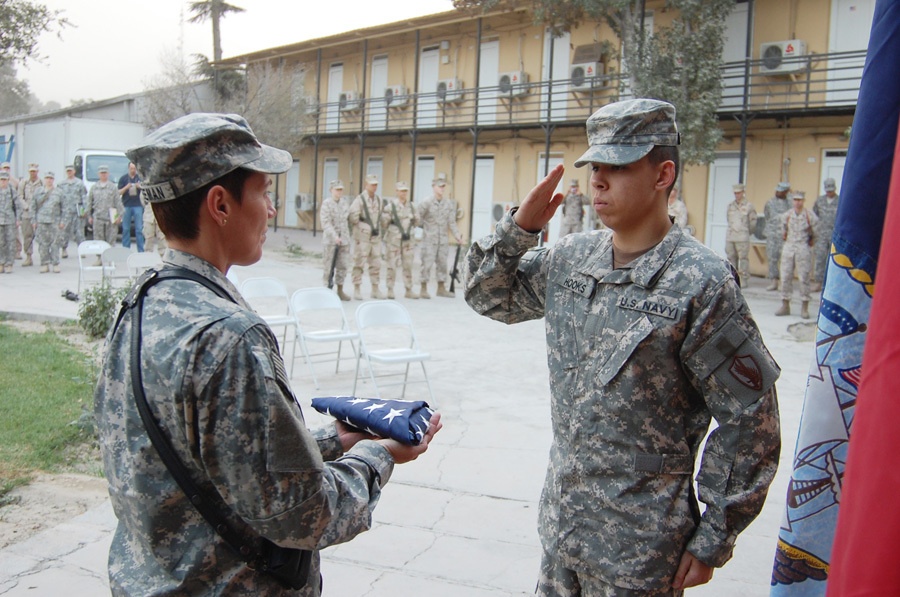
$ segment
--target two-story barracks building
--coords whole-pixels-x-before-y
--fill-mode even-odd
[[[224,64],[243,65],[269,61],[301,71],[307,108],[296,115],[305,141],[292,171],[279,181],[279,225],[318,228],[316,211],[332,179],[343,179],[347,194],[359,193],[366,174],[378,174],[381,194],[392,197],[396,181],[407,181],[417,202],[428,195],[434,175],[445,172],[451,183],[449,196],[459,204],[459,226],[467,240],[487,234],[502,211],[517,203],[548,169],[561,162],[568,166],[565,183],[576,177],[586,191],[590,172],[570,166],[586,147],[584,120],[600,106],[628,95],[627,74],[621,73],[620,42],[605,23],[586,22],[558,38],[533,21],[533,13],[524,7],[477,14],[452,11],[306,41],[228,59]],[[732,200],[731,185],[743,178],[750,198],[760,213],[781,179],[813,198],[822,192],[820,183],[830,175],[840,182],[874,8],[875,0],[750,0],[736,3],[727,23],[725,48],[722,55],[723,95],[718,120],[725,135],[713,164],[687,168],[681,188],[697,238],[723,252],[726,205]],[[660,0],[646,0],[645,32],[666,26],[676,15]],[[551,223],[548,239],[552,244],[558,235],[558,222]],[[610,41],[613,55],[601,55],[599,43]]]

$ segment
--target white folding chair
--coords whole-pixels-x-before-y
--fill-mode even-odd
[[[146,270],[152,268],[160,268],[163,264],[162,258],[155,252],[138,252],[129,254],[125,263],[132,276],[138,276]]]
[[[271,328],[278,327],[284,327],[284,334],[282,342],[282,352],[286,344],[287,331],[289,327],[295,327],[295,320],[290,311],[289,295],[285,286],[281,281],[273,277],[253,277],[243,281],[240,287],[240,293]]]
[[[360,336],[356,372],[352,394],[356,396],[356,389],[360,371],[361,362],[365,360],[376,395],[382,397],[375,377],[388,377],[401,375],[394,366],[405,365],[403,372],[403,381],[388,383],[382,383],[382,387],[397,385],[403,385],[401,398],[405,397],[406,386],[409,382],[409,368],[412,363],[419,362],[422,368],[425,383],[428,387],[429,397],[434,400],[424,361],[430,359],[430,354],[420,349],[409,314],[404,306],[393,300],[363,302],[356,310],[356,324]],[[377,364],[391,371],[376,376],[373,364]]]
[[[120,246],[115,246],[105,249],[101,255],[102,272],[103,280],[111,284],[118,282],[130,280],[133,276],[127,264],[128,257],[132,254],[132,249]]]
[[[236,289],[240,289],[241,285],[240,279],[237,273],[234,268],[235,267],[230,267],[226,274],[226,278],[233,284]]]
[[[290,305],[295,321],[295,335],[291,363],[291,376],[293,376],[294,362],[298,356],[297,346],[299,345],[313,379],[316,390],[320,387],[315,373],[313,357],[335,355],[336,366],[334,373],[338,374],[341,358],[341,350],[344,342],[349,342],[355,358],[357,353],[354,341],[360,337],[358,333],[351,330],[340,299],[334,290],[323,287],[298,289],[291,296]],[[324,352],[310,353],[310,343],[336,343],[338,349]],[[324,358],[316,362],[325,362]]]
[[[108,242],[101,240],[87,240],[80,243],[77,248],[79,272],[77,293],[81,292],[82,283],[86,282],[87,274],[92,273],[98,273],[101,282],[103,278],[103,265],[95,265],[95,261],[99,261],[103,252],[111,246]]]

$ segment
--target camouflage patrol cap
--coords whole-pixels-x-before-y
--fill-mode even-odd
[[[795,200],[805,201],[805,192],[801,190],[798,190],[791,193],[791,197],[794,201]]]
[[[10,163],[8,162],[3,162],[1,163],[0,164],[0,169],[4,168],[6,169],[10,169],[11,167]]]
[[[832,191],[836,190],[836,181],[832,178],[826,178],[823,182],[823,186],[824,190],[828,191]]]
[[[164,125],[144,138],[141,144],[126,151],[126,155],[134,163],[144,180],[142,186],[143,196],[153,203],[169,201],[181,197],[210,183],[239,168],[270,174],[286,172],[292,166],[292,157],[289,152],[267,146],[260,143],[243,117],[233,114],[193,113],[176,119]]]
[[[578,179],[572,179],[570,183],[570,187],[579,187],[580,185],[580,183]]]
[[[398,191],[408,191],[409,189],[408,185],[404,181],[400,181],[395,184],[395,189]]]
[[[98,167],[98,173],[108,173],[109,171],[109,167],[106,165],[102,165]]]
[[[342,189],[345,187],[340,179],[332,180],[329,184],[329,189]]]
[[[633,163],[643,158],[656,146],[676,146],[681,143],[675,120],[675,107],[669,103],[652,99],[633,99],[610,104],[599,109],[587,119],[586,125],[589,148],[575,163],[575,167],[581,167],[590,163],[598,163],[620,165]]]
[[[786,182],[779,182],[776,186],[776,192],[785,192],[790,190],[790,184]]]
[[[434,186],[445,186],[449,185],[446,174],[440,173],[433,179],[432,184]]]
[[[745,185],[743,184],[739,183],[733,185],[733,192],[736,193],[745,191]]]
[[[9,178],[9,173],[5,171],[0,171],[0,179],[4,179],[8,180]]]
[[[375,185],[379,184],[378,176],[374,174],[370,174],[365,177],[365,182],[367,185],[370,184],[375,184]]]
[[[39,168],[38,164],[34,163],[30,163],[32,164],[29,164],[28,169],[29,172],[33,171],[37,171],[40,169]]]
[[[70,171],[75,171],[75,166],[73,165],[66,165],[65,168],[66,171],[72,170]]]
[[[46,179],[48,178],[55,179],[55,176],[54,172],[50,171],[49,171],[45,173],[44,178]]]

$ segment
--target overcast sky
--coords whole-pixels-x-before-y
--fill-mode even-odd
[[[99,100],[142,91],[161,69],[162,57],[167,53],[177,55],[179,47],[189,63],[192,54],[200,53],[212,57],[212,36],[210,23],[195,25],[181,22],[189,17],[186,0],[39,0],[53,10],[59,9],[75,25],[64,30],[60,39],[51,34],[42,36],[39,47],[41,62],[29,61],[26,66],[17,65],[19,77],[28,81],[31,90],[42,102],[55,101],[66,107],[73,100]],[[418,16],[452,10],[452,0],[410,0],[388,1],[358,0],[229,0],[230,4],[242,7],[247,12],[228,15],[222,22],[222,56],[227,57]]]

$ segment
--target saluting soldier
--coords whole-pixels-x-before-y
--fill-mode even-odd
[[[766,290],[777,290],[780,273],[780,264],[783,242],[782,217],[792,206],[787,194],[790,190],[790,184],[786,182],[780,182],[776,185],[775,196],[769,199],[764,208],[766,243],[766,250],[768,265],[767,279],[771,280]]]
[[[25,254],[25,259],[22,265],[24,267],[32,266],[33,262],[32,258],[34,237],[34,231],[32,207],[32,201],[36,192],[40,190],[43,186],[38,176],[39,166],[35,163],[29,164],[29,179],[20,182],[18,190],[19,204],[22,208],[22,212],[19,216],[22,239],[22,248]]]
[[[66,170],[66,178],[56,185],[63,198],[63,218],[64,228],[60,236],[61,257],[68,258],[67,248],[70,241],[74,239],[76,246],[85,240],[84,231],[87,218],[86,199],[87,191],[83,181],[75,177],[75,165],[67,165]]]
[[[573,233],[583,231],[584,209],[584,205],[590,205],[590,199],[580,192],[580,184],[578,179],[572,179],[562,207],[562,220],[560,228],[560,237]]]
[[[397,267],[401,267],[405,291],[405,298],[412,299],[418,299],[419,295],[414,292],[412,271],[414,258],[414,243],[412,239],[412,230],[419,223],[415,207],[409,200],[409,187],[404,181],[396,183],[397,199],[385,201],[385,235],[387,298],[394,299],[394,290]]]
[[[104,240],[111,245],[115,245],[118,224],[121,219],[124,208],[116,184],[109,180],[109,167],[102,164],[98,169],[99,180],[92,186],[88,194],[88,204],[89,222],[93,227],[93,239]]]
[[[445,282],[448,278],[448,262],[449,248],[448,231],[452,233],[457,243],[461,244],[462,238],[456,223],[456,204],[443,196],[448,182],[445,174],[441,173],[432,182],[432,195],[425,199],[418,209],[418,217],[424,232],[421,248],[421,285],[420,298],[431,299],[427,289],[433,267],[437,280],[437,296],[451,298],[455,295],[446,289]]]
[[[320,217],[323,233],[323,282],[327,287],[331,270],[334,266],[334,286],[338,295],[342,301],[349,301],[351,297],[344,293],[343,287],[350,261],[350,236],[346,203],[342,200],[344,187],[340,179],[329,182],[330,199],[323,202],[320,212]]]
[[[381,230],[381,218],[384,205],[382,199],[376,192],[379,185],[377,175],[368,175],[365,180],[365,188],[352,203],[349,212],[349,224],[352,229],[354,243],[352,279],[354,287],[353,299],[362,300],[361,287],[363,269],[366,264],[371,285],[373,299],[385,298],[380,289],[380,276],[382,264]]]
[[[59,245],[60,233],[64,227],[63,216],[63,202],[62,193],[54,186],[55,176],[53,172],[47,172],[44,177],[44,186],[34,194],[31,209],[41,262],[40,273],[49,273],[51,264],[53,273],[60,273],[59,262]]]
[[[810,316],[808,309],[810,298],[810,272],[812,265],[812,251],[817,235],[818,217],[804,206],[805,196],[804,191],[796,191],[792,194],[793,208],[781,216],[781,237],[784,242],[781,255],[780,275],[781,281],[782,307],[775,313],[777,317],[789,315],[795,270],[799,281],[801,304],[801,317],[807,320]]]
[[[814,249],[814,267],[812,277],[813,282],[812,290],[817,292],[821,290],[826,270],[832,237],[835,225],[838,206],[839,196],[836,192],[836,181],[832,178],[826,178],[823,183],[825,193],[817,197],[812,210],[819,219],[819,226]]]
[[[726,254],[729,261],[739,274],[741,287],[746,286],[749,281],[749,252],[751,231],[755,229],[757,218],[756,210],[750,202],[746,200],[745,191],[745,185],[740,184],[733,185],[734,200],[728,206],[727,211]]]
[[[708,582],[714,569],[731,559],[736,537],[760,512],[779,460],[780,432],[775,384],[780,372],[765,345],[727,262],[669,220],[665,200],[679,172],[678,136],[674,105],[656,100],[638,99],[606,105],[586,121],[590,147],[574,166],[590,165],[596,211],[610,231],[567,236],[549,248],[535,249],[541,231],[564,199],[554,191],[565,170],[560,164],[499,222],[493,234],[474,243],[467,256],[466,301],[476,312],[508,324],[544,317],[550,375],[552,444],[538,518],[543,555],[536,594],[542,597],[614,596],[677,597],[686,588]],[[713,416],[718,423],[698,457]],[[707,505],[702,515],[697,498]]]

